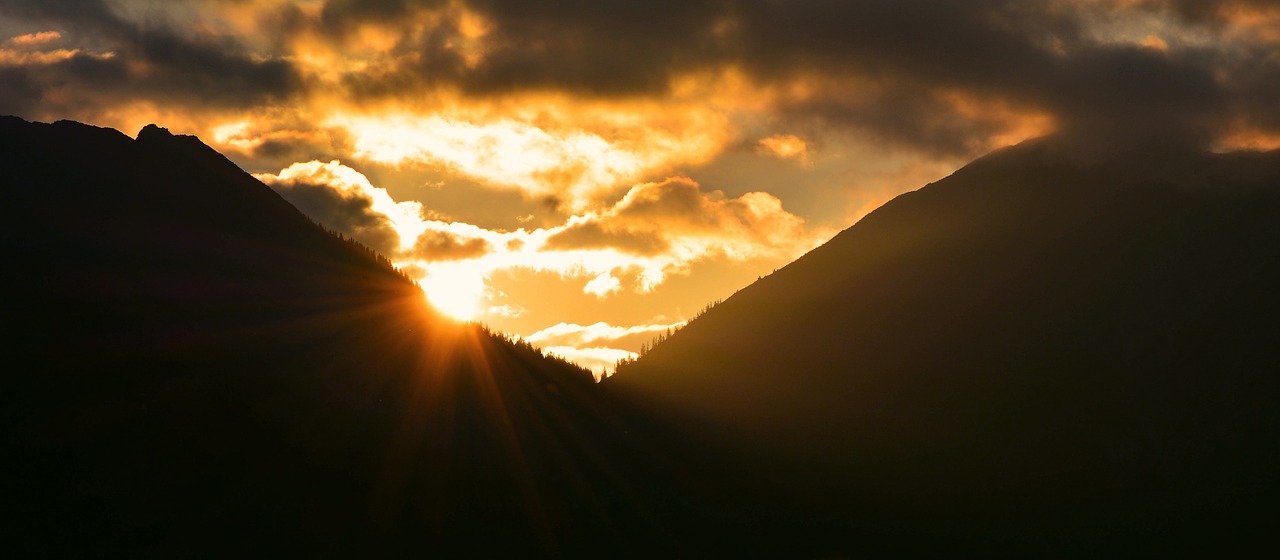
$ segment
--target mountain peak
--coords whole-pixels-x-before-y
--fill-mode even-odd
[[[174,135],[166,128],[160,127],[155,124],[148,124],[140,130],[136,138],[141,141],[154,138],[172,138]]]

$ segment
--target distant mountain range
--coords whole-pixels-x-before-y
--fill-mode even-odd
[[[842,549],[869,533],[948,546],[1086,553],[1212,551],[1263,538],[1277,525],[1280,499],[1280,153],[1132,152],[1079,158],[1057,139],[1048,138],[997,151],[935,183],[896,198],[816,250],[729,298],[610,379],[609,383],[694,427],[708,440],[735,442],[738,463],[756,465],[791,488],[790,514],[812,517]]]
[[[998,151],[937,182],[893,200],[812,253],[730,297],[600,385],[588,372],[487,331],[443,319],[384,257],[322,228],[199,140],[149,126],[136,137],[72,122],[45,124],[0,117],[0,250],[7,260],[0,299],[5,325],[0,393],[6,550],[41,556],[415,555],[892,557],[988,552],[1040,556],[1206,554],[1264,541],[1276,525],[1280,483],[1280,154],[1123,153],[1083,158],[1051,137]]]

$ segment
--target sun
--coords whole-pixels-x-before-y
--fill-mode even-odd
[[[484,309],[483,304],[486,299],[484,279],[471,271],[461,267],[457,270],[443,270],[439,268],[455,268],[453,267],[440,267],[432,271],[418,282],[431,305],[446,315],[460,321],[474,321]]]

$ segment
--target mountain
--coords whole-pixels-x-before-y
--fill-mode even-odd
[[[1046,138],[997,151],[930,185],[897,197],[803,258],[735,294],[617,373],[605,383],[679,422],[734,464],[745,465],[786,492],[763,512],[761,526],[787,522],[799,540],[821,541],[832,550],[859,551],[867,544],[936,546],[935,551],[984,550],[1035,554],[1194,553],[1263,542],[1280,517],[1280,297],[1280,153],[1129,152],[1078,157],[1062,139]]]
[[[1052,137],[992,153],[934,184],[895,199],[815,251],[727,299],[600,385],[585,371],[478,328],[448,321],[428,307],[420,289],[374,252],[323,229],[199,140],[149,126],[136,137],[72,122],[44,124],[0,117],[0,252],[7,261],[0,296],[5,325],[0,380],[6,549],[46,556],[412,555],[887,556],[972,552],[1060,555],[1217,552],[1263,539],[1275,524],[1280,460],[1280,326],[1280,154],[1126,153],[1084,159]]]
[[[588,372],[471,325],[453,324],[429,308],[420,289],[377,254],[318,227],[283,199],[198,140],[149,125],[134,140],[118,132],[66,121],[46,124],[0,117],[1,208],[0,253],[7,260],[1,294],[6,327],[0,408],[5,429],[3,502],[7,511],[6,548],[50,555],[227,555],[240,553],[370,555],[468,551],[472,554],[579,554],[584,550],[660,550],[677,542],[657,509],[668,496],[651,488],[679,488],[669,461],[645,443],[646,429],[596,386]]]

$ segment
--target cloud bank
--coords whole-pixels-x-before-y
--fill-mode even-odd
[[[1279,149],[1280,141],[1280,2],[1273,0],[852,0],[848,1],[696,0],[533,2],[510,0],[243,0],[0,0],[0,113],[41,120],[74,119],[131,131],[153,122],[206,139],[320,223],[386,254],[420,281],[433,303],[457,315],[519,322],[549,345],[594,363],[636,349],[634,340],[551,335],[548,325],[617,325],[671,324],[689,303],[639,315],[640,295],[674,297],[683,279],[719,266],[719,292],[702,295],[697,307],[802,254],[891,196],[929,181],[993,148],[1053,133],[1085,153],[1132,149]],[[495,274],[524,269],[571,287],[576,298],[560,306],[604,315],[530,317],[533,306],[508,299],[492,281]]]

